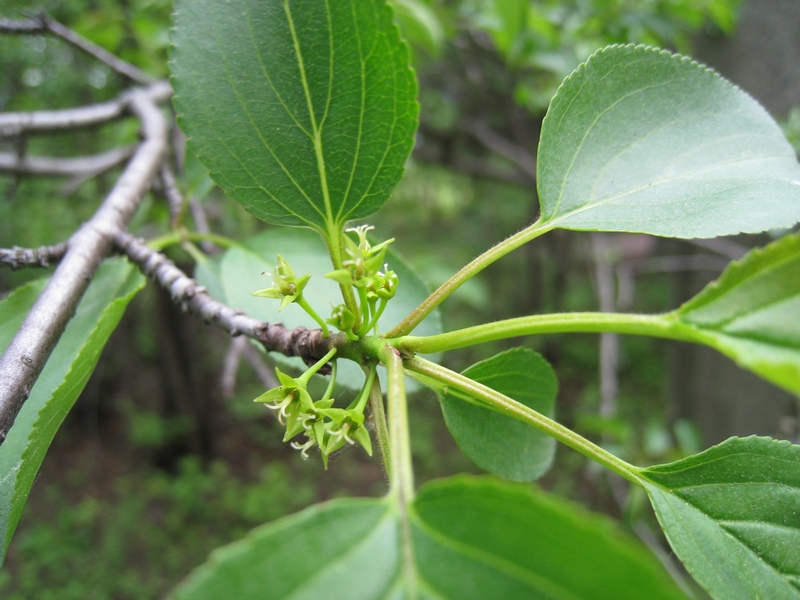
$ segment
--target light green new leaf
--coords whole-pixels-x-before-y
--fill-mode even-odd
[[[542,128],[537,168],[542,224],[569,229],[636,232],[683,238],[702,238],[788,227],[800,220],[800,170],[795,153],[776,123],[756,101],[709,69],[681,56],[642,46],[612,46],[597,52],[564,81],[551,103]]]
[[[739,364],[791,392],[800,394],[800,234],[786,236],[764,248],[752,250],[741,261],[730,264],[717,281],[713,283],[675,312],[680,321],[696,329],[702,341],[734,359]]]
[[[794,599],[800,598],[800,445],[754,436],[746,438],[732,438],[700,454],[669,464],[640,470],[646,489],[671,546],[697,581],[719,600]]]
[[[171,64],[179,121],[202,161],[225,192],[259,218],[277,224],[313,227],[322,232],[337,231],[345,221],[370,215],[384,203],[399,179],[412,146],[417,122],[416,83],[408,64],[408,54],[384,0],[241,0],[222,2],[215,0],[183,0],[177,2]]]
[[[389,598],[483,600],[490,598],[590,598],[616,600],[623,598],[685,598],[658,563],[639,543],[625,537],[610,520],[587,514],[566,501],[557,500],[528,488],[491,479],[460,477],[425,485],[406,514],[392,496],[382,499],[343,499],[320,505],[253,531],[247,538],[219,550],[178,588],[173,597],[183,600],[218,599],[339,598],[371,600]],[[403,517],[409,518],[410,538],[403,535]]]
[[[493,411],[457,395],[451,390],[441,397],[442,410],[448,427],[459,446],[478,466],[490,472],[515,481],[532,481],[544,474],[551,465],[555,450],[555,440],[525,423]],[[542,356],[526,348],[515,348],[470,366],[463,374],[549,417],[553,417],[553,409],[557,388],[556,376],[552,368]]]
[[[108,339],[121,318],[128,303],[144,285],[145,279],[126,260],[107,260],[100,268],[31,392],[0,450],[0,536],[3,544],[0,548],[0,560],[1,564],[45,454],[63,420],[87,382]],[[17,290],[0,303],[0,348],[5,348],[46,284],[46,280],[39,280]]]

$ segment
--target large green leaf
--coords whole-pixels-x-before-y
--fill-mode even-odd
[[[108,260],[101,266],[23,407],[0,450],[0,535],[3,544],[0,548],[0,560],[1,564],[45,454],[63,420],[87,382],[108,339],[118,323],[127,305],[144,284],[145,280],[134,267],[122,259]],[[47,281],[39,280],[17,290],[0,303],[0,348],[6,348],[28,311],[41,293]]]
[[[675,312],[681,322],[691,325],[701,335],[704,342],[736,360],[742,366],[752,370],[768,380],[796,394],[800,394],[800,234],[786,236],[764,248],[752,250],[743,259],[728,266],[719,279]]]
[[[459,446],[477,465],[490,472],[515,481],[531,481],[543,475],[551,465],[555,450],[555,440],[527,424],[460,397],[452,389],[441,397],[442,410],[448,427]],[[542,356],[526,348],[515,348],[470,366],[462,374],[552,418],[557,386],[556,376],[552,368]]]
[[[171,65],[180,124],[212,176],[229,195],[257,217],[276,224],[310,226],[322,231],[337,230],[346,220],[367,216],[383,205],[399,178],[412,147],[417,120],[416,83],[408,64],[407,50],[392,20],[392,13],[383,0],[182,0],[177,2]]]
[[[732,438],[702,453],[671,464],[640,470],[653,506],[672,547],[694,577],[718,600],[785,599],[800,598],[800,447],[786,442],[753,436],[748,438]]]
[[[597,52],[564,81],[551,103],[543,125],[538,156],[537,174],[543,224],[571,229],[636,232],[687,238],[698,238],[787,227],[800,220],[800,172],[795,153],[776,123],[755,100],[710,70],[681,56],[642,46],[612,46]]]
[[[383,598],[427,598],[462,600],[496,598],[649,598],[685,598],[655,559],[639,544],[627,538],[607,519],[589,515],[571,504],[521,486],[486,478],[461,477],[427,484],[404,515],[391,496],[383,499],[344,499],[317,506],[252,532],[247,538],[215,552],[175,593],[176,598],[187,600],[234,598],[238,600],[284,598],[340,598],[373,600]],[[404,537],[403,518],[409,518],[410,533]]]
[[[271,229],[245,241],[224,254],[217,268],[212,264],[206,265],[195,275],[200,283],[212,290],[221,290],[222,294],[217,293],[216,298],[235,308],[243,310],[250,316],[271,323],[282,323],[290,328],[302,326],[315,330],[319,326],[298,306],[292,304],[279,313],[280,301],[251,296],[253,292],[271,286],[271,275],[276,264],[278,252],[286,259],[299,277],[307,273],[312,276],[302,295],[322,318],[328,318],[333,303],[342,302],[338,283],[323,276],[333,269],[324,244],[317,233],[302,229]],[[386,331],[398,323],[428,296],[429,290],[412,269],[390,248],[387,252],[386,261],[399,277],[398,293],[388,304],[380,320],[381,331]],[[338,380],[352,388],[360,388],[365,376],[361,368],[348,360],[339,366]],[[442,331],[438,312],[434,312],[418,328],[422,335],[434,335]],[[302,367],[300,359],[291,359],[275,354],[278,363]]]

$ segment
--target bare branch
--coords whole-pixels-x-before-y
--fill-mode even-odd
[[[469,120],[462,123],[464,129],[490,150],[508,159],[521,171],[533,180],[536,181],[536,157],[532,152],[495,132],[480,120]]]
[[[265,388],[270,389],[281,385],[274,372],[266,362],[262,353],[245,337],[233,338],[223,364],[223,368],[220,378],[220,388],[224,396],[228,398],[232,397],[235,392],[237,374],[241,363],[241,358],[244,357],[251,366]]]
[[[106,171],[124,162],[131,157],[136,149],[135,145],[124,148],[118,148],[101,154],[70,158],[34,156],[21,156],[10,153],[0,153],[0,172],[11,173],[22,175],[69,176],[90,177]]]
[[[115,234],[126,227],[149,187],[163,160],[167,147],[167,124],[156,102],[164,83],[144,90],[133,90],[126,95],[130,110],[142,123],[143,141],[108,196],[93,217],[87,222],[69,239],[67,252],[17,333],[0,359],[0,372],[4,375],[0,381],[0,444],[4,440],[15,419],[67,324],[101,262],[111,251]]]
[[[161,168],[160,176],[157,182],[159,184],[160,190],[167,202],[170,218],[170,227],[176,227],[186,204],[186,200],[179,188],[174,174],[169,165],[165,164]]]
[[[48,133],[97,126],[130,114],[129,92],[125,92],[113,101],[88,106],[69,109],[49,111],[0,113],[0,139],[17,137],[25,133]],[[159,103],[166,101],[172,96],[172,90],[167,81],[159,81],[143,90],[152,102]]]
[[[748,252],[750,248],[729,238],[720,237],[722,238],[704,239],[697,239],[685,240],[689,243],[715,253],[732,260],[739,260]]]
[[[174,301],[190,312],[221,328],[233,336],[243,335],[260,342],[267,351],[274,351],[289,356],[299,356],[308,364],[312,364],[325,355],[332,346],[333,338],[323,338],[321,330],[309,330],[303,326],[289,330],[282,324],[267,323],[251,317],[212,298],[204,288],[178,268],[169,259],[127,233],[120,232],[116,236],[115,242],[116,248],[138,266],[145,275],[153,279],[168,292]]]
[[[19,34],[27,34],[38,33],[43,31],[41,20],[29,19],[14,20],[8,19],[0,19],[0,33]]]
[[[20,269],[26,267],[48,267],[53,263],[58,263],[63,257],[67,250],[67,244],[64,242],[53,246],[44,246],[34,249],[24,248],[16,246],[9,249],[0,248],[0,266],[7,266],[14,270]]]
[[[247,344],[244,349],[244,357],[253,369],[262,384],[268,389],[276,387],[280,384],[276,376],[273,368],[266,361],[264,355],[260,353],[256,347],[251,344]]]
[[[36,17],[23,20],[0,20],[0,33],[28,34],[37,33],[51,33],[92,56],[107,65],[115,71],[133,82],[142,85],[148,85],[154,81],[151,77],[130,63],[121,59],[93,42],[81,36],[72,30],[55,20],[46,13],[42,13]]]

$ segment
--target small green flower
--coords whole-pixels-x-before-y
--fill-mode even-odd
[[[377,272],[371,279],[367,287],[368,298],[376,298],[386,300],[393,298],[396,293],[399,279],[395,272],[388,269],[388,264],[384,264],[384,273]]]
[[[321,326],[324,338],[328,336],[327,324],[320,318],[303,296],[303,291],[312,275],[306,274],[298,278],[289,264],[282,256],[278,255],[278,264],[273,271],[273,286],[253,293],[252,296],[277,299],[281,300],[279,312],[292,303],[296,303]]]
[[[368,279],[377,273],[384,261],[387,246],[393,242],[394,238],[373,246],[367,239],[367,232],[375,228],[368,225],[363,225],[345,230],[356,233],[358,237],[358,244],[349,237],[345,235],[345,251],[348,257],[342,264],[344,268],[333,271],[324,276],[344,285],[351,285],[355,287],[365,287],[368,283]]]
[[[253,293],[253,296],[277,299],[281,299],[280,311],[290,304],[297,301],[302,297],[302,293],[312,275],[306,274],[298,278],[291,267],[281,255],[278,255],[278,264],[275,268],[273,274],[273,286]]]

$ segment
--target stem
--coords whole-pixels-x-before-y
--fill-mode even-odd
[[[366,369],[367,377],[364,385],[359,395],[348,409],[350,409],[363,413],[371,392],[376,373],[376,365],[373,363]]]
[[[404,388],[404,367],[402,358],[397,350],[387,345],[382,349],[382,359],[387,368],[388,382],[387,397],[389,421],[390,463],[389,475],[390,485],[390,494],[397,503],[401,527],[404,578],[408,586],[408,598],[416,598],[416,571],[411,533],[410,512],[414,494],[413,470],[411,456],[406,394]]]
[[[391,454],[389,436],[389,432],[380,384],[379,378],[375,378],[370,389],[370,407],[376,440],[384,467],[389,478],[391,478]]]
[[[405,361],[405,366],[408,370],[437,381],[442,386],[436,385],[439,391],[444,393],[449,386],[486,404],[490,408],[510,417],[526,423],[554,438],[637,485],[642,485],[636,468],[574,432],[570,429],[526,406],[496,391],[465,376],[419,357]],[[422,380],[426,383],[430,384],[430,380]]]
[[[337,361],[333,361],[332,366],[332,370],[330,375],[328,384],[322,398],[319,400],[324,401],[328,401],[332,396],[335,388],[337,372]]]
[[[327,235],[322,235],[326,240],[334,271],[344,269],[342,254],[342,234],[341,227],[328,227]],[[339,286],[345,305],[355,316],[356,320],[353,326],[353,332],[358,331],[360,324],[360,315],[358,305],[353,291],[352,286],[339,283]]]
[[[373,332],[376,336],[379,335],[378,326],[378,322],[384,311],[387,305],[388,301],[385,299],[381,299],[379,304],[377,310],[373,311],[374,313],[370,324],[369,329],[373,329]]]
[[[390,338],[403,336],[409,333],[442,302],[465,282],[502,257],[530,241],[551,230],[554,227],[537,222],[497,244],[476,258],[460,270],[436,290],[399,324],[384,336]]]
[[[369,322],[371,321],[370,316],[370,306],[367,295],[367,290],[363,287],[358,287],[358,295],[361,312],[361,325],[357,333],[358,337],[363,337],[368,331]]]
[[[392,345],[402,350],[417,353],[433,353],[507,338],[552,333],[588,333],[607,332],[648,336],[686,341],[699,342],[705,341],[702,332],[680,321],[673,312],[660,315],[650,315],[615,313],[577,312],[556,314],[534,315],[494,322],[427,337],[406,336],[392,341]]]
[[[329,351],[318,361],[306,370],[301,376],[297,378],[298,382],[302,381],[306,385],[311,377],[333,358],[337,351],[336,346]]]
[[[388,346],[384,346],[382,353],[382,359],[386,366],[388,378],[387,385],[387,397],[390,445],[391,449],[390,482],[392,493],[397,494],[401,504],[409,502],[413,499],[414,491],[406,397],[404,387],[404,374],[403,361],[398,351]]]
[[[328,337],[329,333],[327,325],[322,319],[310,305],[301,294],[296,298],[295,302],[315,321],[319,324],[322,331],[323,337]]]

